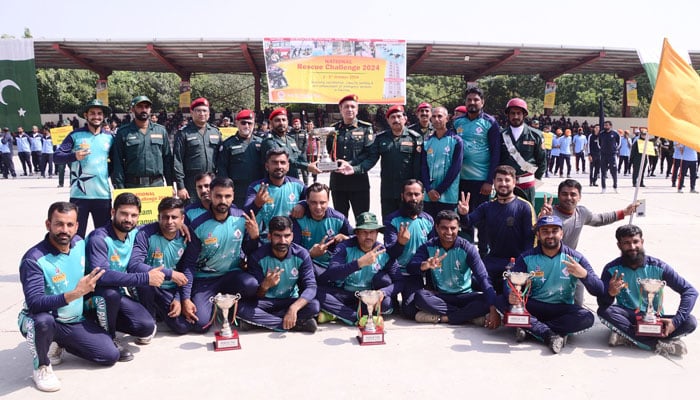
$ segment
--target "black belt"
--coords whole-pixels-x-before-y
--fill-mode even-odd
[[[153,176],[142,176],[144,177],[136,176],[126,176],[125,179],[126,182],[132,184],[139,185],[143,186],[152,184],[163,179],[162,175],[155,175]]]

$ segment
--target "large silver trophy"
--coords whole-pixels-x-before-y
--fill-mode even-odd
[[[637,334],[643,336],[655,336],[659,337],[663,335],[663,324],[658,317],[654,307],[654,299],[657,293],[661,292],[666,284],[666,282],[662,280],[647,278],[642,279],[638,277],[637,282],[643,291],[647,293],[647,306],[645,315],[641,319],[637,321]]]
[[[222,323],[222,327],[220,331],[215,332],[215,338],[214,347],[215,351],[232,350],[241,348],[237,331],[232,329],[229,320],[229,310],[234,307],[234,311],[231,320],[235,319],[237,311],[237,304],[241,297],[241,294],[223,294],[219,293],[211,299],[216,307],[221,310],[223,319]],[[215,319],[216,312],[214,312],[214,317]]]
[[[385,344],[383,326],[377,326],[374,320],[374,311],[380,302],[381,298],[381,292],[377,290],[364,290],[355,292],[355,296],[360,299],[360,301],[366,305],[367,311],[367,321],[364,327],[360,326],[357,338],[361,346],[362,345],[368,345]]]
[[[327,140],[329,136],[336,133],[335,128],[325,127],[323,128],[317,128],[312,130],[312,137],[318,138],[317,157],[318,161],[317,166],[321,171],[326,172],[334,171],[338,169],[338,165],[337,161],[333,161],[330,156],[327,149]]]
[[[510,311],[505,313],[505,320],[504,325],[510,327],[516,327],[527,328],[531,327],[530,320],[530,315],[525,306],[527,299],[523,297],[522,287],[526,285],[534,275],[534,272],[527,273],[525,272],[513,272],[508,270],[503,273],[504,279],[508,280],[512,289],[516,294],[519,300],[518,304],[512,305]]]

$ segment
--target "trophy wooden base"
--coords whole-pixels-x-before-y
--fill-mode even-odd
[[[236,350],[241,349],[239,340],[239,336],[237,330],[232,330],[232,337],[225,337],[221,336],[220,331],[216,331],[215,334],[214,350],[217,351]]]
[[[383,327],[377,326],[375,332],[366,332],[364,328],[360,327],[357,337],[358,342],[361,346],[370,345],[381,345],[385,344]]]
[[[528,328],[532,327],[530,320],[530,314],[526,312],[524,313],[514,313],[508,312],[505,313],[504,326],[509,327],[513,327]]]
[[[659,319],[654,323],[644,322],[642,319],[637,322],[636,334],[639,336],[643,336],[662,337],[663,328],[663,324]]]

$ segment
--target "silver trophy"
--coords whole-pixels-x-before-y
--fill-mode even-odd
[[[333,161],[330,156],[327,149],[327,142],[328,136],[336,133],[335,128],[325,127],[323,128],[316,128],[312,130],[312,136],[319,139],[319,144],[317,150],[317,160],[318,158],[317,166],[321,171],[326,172],[334,171],[338,169],[338,165],[337,161]]]
[[[642,319],[644,323],[649,324],[657,324],[658,320],[654,308],[654,299],[657,293],[661,291],[666,284],[666,282],[662,280],[647,278],[642,279],[638,277],[637,282],[647,294],[647,306],[646,313]]]
[[[364,329],[365,332],[369,333],[373,333],[377,331],[376,325],[374,321],[374,310],[375,306],[379,303],[381,297],[380,295],[380,291],[376,290],[364,290],[362,291],[357,291],[354,295],[358,298],[366,305],[368,313],[368,317]]]
[[[522,287],[527,284],[530,279],[534,276],[534,272],[513,272],[508,270],[503,273],[503,278],[509,280],[518,295],[519,303],[511,306],[510,311],[506,313],[504,326],[523,327],[530,327],[530,315],[525,308],[525,303],[522,297]]]
[[[213,301],[217,308],[221,309],[223,318],[222,327],[219,335],[223,338],[230,338],[234,337],[229,320],[229,310],[240,300],[241,296],[240,294],[223,294],[219,293],[213,297]],[[235,319],[235,312],[233,317]]]

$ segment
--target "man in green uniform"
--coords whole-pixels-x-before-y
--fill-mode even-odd
[[[330,184],[334,208],[342,214],[348,216],[351,205],[355,217],[370,210],[369,179],[367,173],[372,166],[369,157],[374,136],[371,124],[357,119],[358,107],[358,96],[351,94],[342,98],[339,103],[340,113],[343,119],[332,125],[336,132],[335,137],[329,137],[327,143],[327,149],[333,160],[341,161],[343,165],[348,164],[347,170],[352,170],[352,174],[331,173]]]
[[[185,200],[196,197],[195,178],[201,172],[215,172],[219,150],[222,140],[221,132],[214,126],[208,123],[210,113],[208,100],[204,98],[197,98],[191,103],[190,108],[193,121],[176,133],[174,147],[174,172],[178,198]]]
[[[218,176],[230,178],[234,183],[234,203],[238,208],[242,209],[244,205],[248,186],[253,182],[263,178],[263,171],[259,166],[261,162],[260,150],[263,140],[253,135],[254,121],[254,114],[251,110],[245,109],[236,114],[235,121],[238,130],[237,134],[226,139],[220,149],[217,168]]]
[[[307,151],[307,133],[302,127],[301,121],[299,118],[295,118],[292,123],[292,127],[289,132],[289,134],[295,141],[300,152],[299,157],[300,161],[308,162]],[[308,171],[303,169],[300,170],[304,185],[308,185]]]
[[[408,129],[412,130],[422,135],[425,141],[434,132],[434,128],[431,122],[432,112],[432,107],[429,103],[425,102],[421,102],[417,107],[415,112],[418,117],[418,122],[409,126]]]
[[[316,166],[316,163],[308,163],[297,143],[294,137],[288,135],[288,120],[286,108],[280,107],[273,110],[269,117],[270,122],[272,126],[271,133],[264,138],[261,147],[261,155],[263,159],[271,148],[285,148],[289,156],[289,176],[299,179],[299,171],[304,170],[317,174],[321,172]]]
[[[165,180],[171,186],[173,181],[173,158],[166,129],[161,125],[150,121],[152,101],[146,96],[137,96],[131,102],[131,110],[135,117],[129,124],[122,126],[118,129],[112,149],[111,161],[113,162],[112,181],[114,187],[119,189],[124,188],[147,187],[163,186]]]

